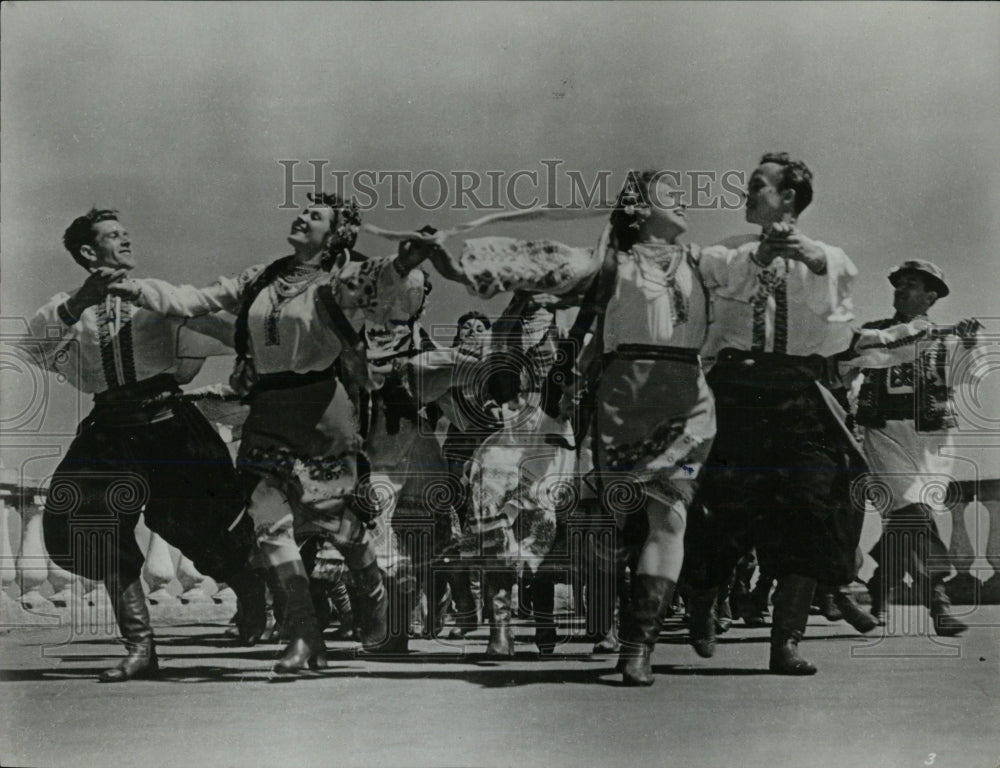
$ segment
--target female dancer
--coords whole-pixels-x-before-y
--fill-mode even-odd
[[[360,604],[356,606],[363,645],[371,649],[386,645],[387,594],[366,524],[374,514],[366,462],[361,446],[354,394],[369,381],[357,331],[365,321],[379,323],[412,317],[424,300],[423,272],[415,269],[420,253],[403,242],[396,258],[369,260],[352,250],[361,223],[357,205],[334,195],[320,194],[294,219],[287,239],[294,253],[271,263],[248,268],[236,279],[223,278],[207,288],[180,287],[153,280],[127,280],[115,287],[118,293],[165,314],[189,317],[224,310],[237,313],[236,337],[237,363],[231,382],[250,404],[236,465],[247,481],[248,511],[255,523],[259,544],[284,595],[290,643],[274,670],[284,675],[326,665],[325,649],[310,596],[308,579],[294,536],[317,531],[333,539],[354,579]]]
[[[570,336],[581,339],[597,321],[591,341],[581,356],[593,361],[587,377],[595,393],[592,443],[595,469],[605,508],[614,513],[622,530],[643,514],[649,524],[631,580],[631,600],[624,601],[619,668],[627,685],[652,685],[651,656],[661,628],[661,617],[670,603],[682,567],[687,510],[696,490],[699,471],[715,435],[714,402],[702,372],[698,354],[707,330],[707,300],[698,274],[698,246],[679,244],[676,239],[688,229],[683,206],[678,203],[679,193],[655,172],[630,173],[601,242],[602,267]],[[564,410],[574,398],[571,390],[564,397]]]

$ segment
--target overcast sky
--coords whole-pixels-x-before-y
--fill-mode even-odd
[[[810,235],[844,248],[862,271],[853,296],[861,321],[891,312],[887,270],[904,258],[929,258],[944,268],[954,292],[936,311],[942,322],[970,315],[995,316],[1000,223],[1000,4],[496,4],[342,5],[306,4],[5,3],[2,7],[0,245],[3,317],[27,316],[56,291],[76,287],[83,276],[60,245],[67,223],[93,205],[119,208],[141,261],[137,274],[196,283],[283,255],[292,211],[283,210],[284,174],[279,159],[322,159],[339,170],[542,171],[542,159],[557,159],[588,177],[604,169],[620,178],[628,167],[749,172],[763,151],[784,150],[804,159],[815,172],[816,197],[800,224]],[[446,209],[386,211],[382,204],[366,214],[367,221],[391,228],[461,222],[477,214]],[[749,229],[740,211],[693,211],[689,240],[704,243]],[[487,233],[553,237],[578,246],[595,241],[601,220],[570,224],[526,224]],[[446,323],[477,301],[438,279],[428,317]],[[364,235],[358,248],[375,256],[392,250],[386,243]],[[7,387],[5,410],[21,408],[23,381]],[[199,381],[224,378],[228,365],[210,365]],[[52,403],[51,419],[69,421],[65,403]]]

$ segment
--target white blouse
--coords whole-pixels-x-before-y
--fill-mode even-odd
[[[618,265],[616,287],[606,309],[604,329],[605,351],[613,351],[621,344],[641,344],[699,349],[704,341],[707,323],[707,300],[697,269],[698,247],[693,245],[644,243],[635,245],[627,252],[617,252]]]
[[[355,330],[359,331],[365,323],[387,323],[394,320],[406,320],[418,312],[423,303],[425,274],[416,268],[401,277],[393,266],[394,257],[350,262],[329,272],[318,269],[298,280],[277,280],[254,297],[248,316],[250,350],[257,373],[264,374],[290,371],[298,373],[324,370],[335,362],[342,348],[327,312],[317,298],[317,290],[324,285],[331,284],[335,300]],[[209,287],[175,286],[160,280],[142,280],[140,305],[167,316],[192,317],[223,310],[238,314],[245,290],[265,265],[256,265],[245,270],[236,278],[222,277]]]

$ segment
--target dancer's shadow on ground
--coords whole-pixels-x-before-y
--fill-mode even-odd
[[[327,669],[306,672],[297,676],[282,676],[271,673],[270,664],[280,655],[272,649],[255,653],[264,664],[253,668],[206,665],[170,666],[170,660],[162,660],[158,678],[146,681],[131,681],[128,685],[215,683],[315,684],[322,681],[361,677],[384,680],[446,680],[463,682],[489,689],[538,685],[567,684],[623,686],[620,675],[610,663],[568,667],[543,662],[514,668],[508,661],[472,654],[454,660],[442,654],[412,654],[408,656],[367,657],[333,656]],[[41,668],[0,670],[0,682],[58,682],[96,680],[102,668],[94,664],[85,666],[61,664]],[[767,670],[692,666],[654,665],[653,670],[658,677],[685,676],[703,676],[714,677],[767,675]],[[120,659],[120,656],[93,655],[86,658],[99,661]],[[573,657],[546,657],[546,661],[564,662],[573,661]],[[434,664],[444,668],[428,671],[427,664]]]

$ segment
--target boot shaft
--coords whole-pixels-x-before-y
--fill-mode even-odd
[[[816,580],[799,575],[791,574],[779,578],[772,599],[773,608],[772,629],[772,638],[792,636],[796,634],[800,639],[805,632],[810,608],[817,584]]]
[[[628,643],[641,643],[651,646],[655,644],[661,631],[663,614],[672,599],[676,585],[674,581],[663,577],[640,574],[634,574],[632,580],[632,598],[624,613],[622,632],[622,640]]]
[[[117,623],[122,636],[126,643],[142,647],[152,642],[153,634],[148,606],[141,580],[137,579],[123,586],[113,581],[107,581],[106,586],[114,604]]]

